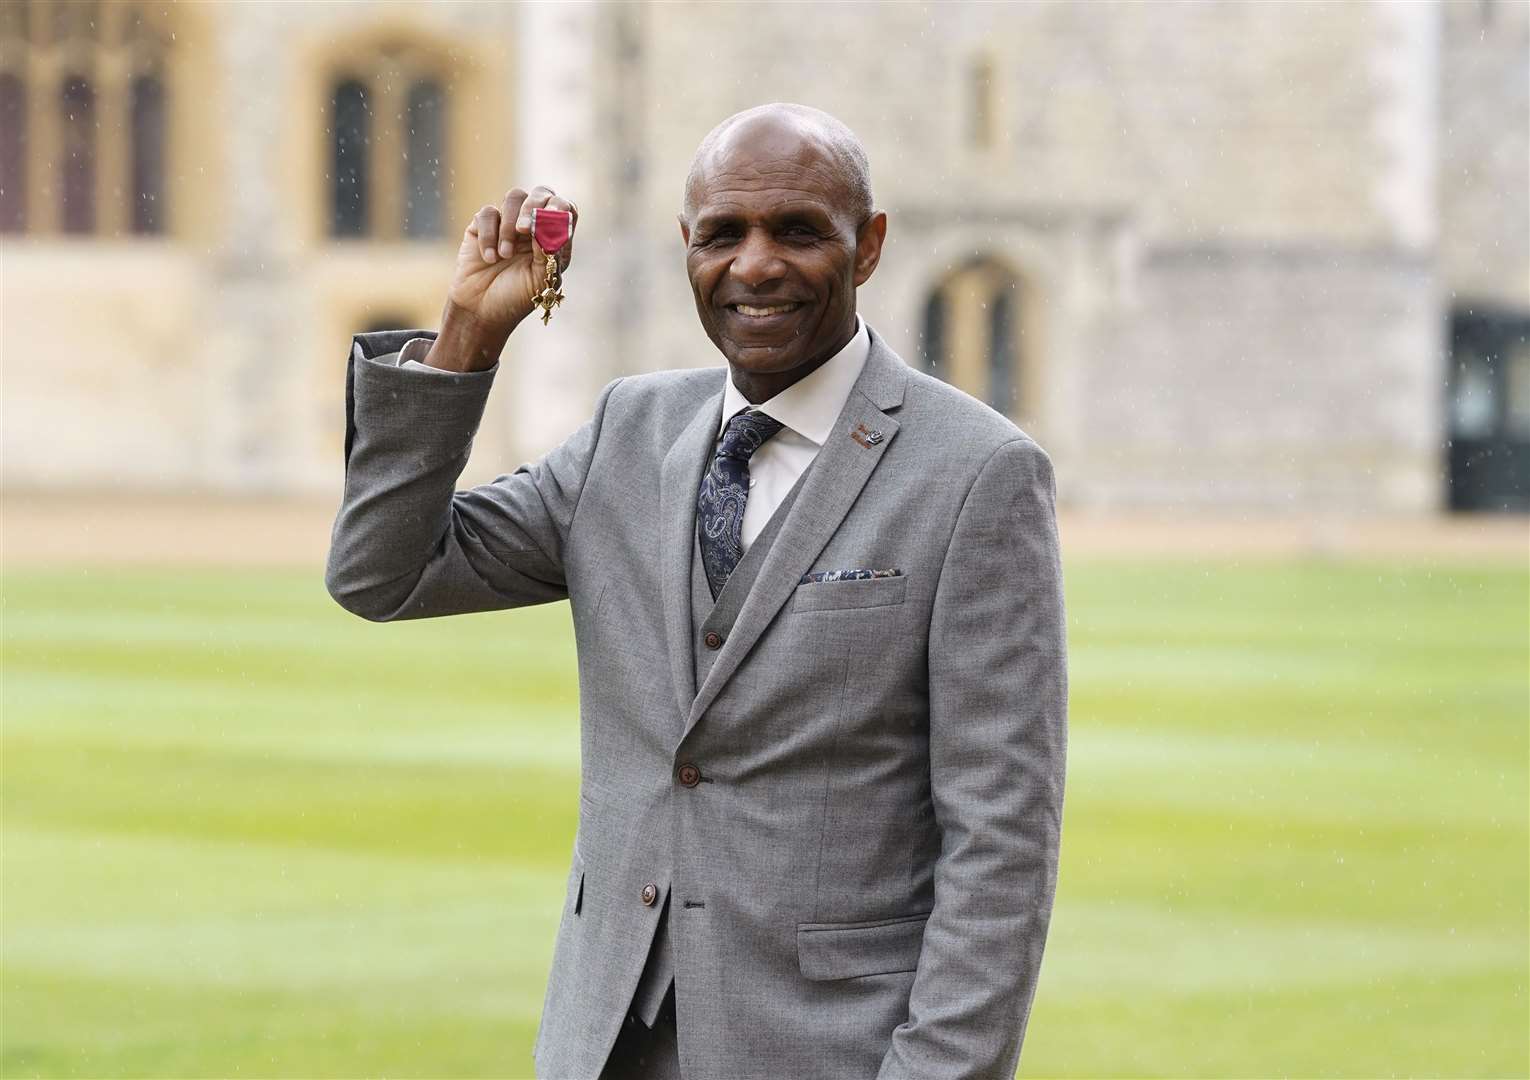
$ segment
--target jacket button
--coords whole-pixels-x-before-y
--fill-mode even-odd
[[[689,788],[694,787],[699,783],[701,776],[699,768],[692,763],[687,762],[680,766],[678,772],[678,779],[681,784]]]
[[[714,631],[706,634],[704,640],[705,645],[710,649],[718,649],[722,645],[724,638]]]
[[[644,905],[649,906],[653,905],[657,897],[658,892],[657,886],[651,882],[644,885],[641,892],[641,898]]]

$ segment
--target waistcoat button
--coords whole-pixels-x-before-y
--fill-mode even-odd
[[[658,891],[657,886],[651,882],[644,885],[641,892],[641,898],[644,905],[648,906],[652,906],[656,900]]]
[[[680,766],[678,772],[678,779],[681,784],[687,787],[694,787],[699,783],[701,776],[699,768],[692,763],[687,762]]]
[[[714,631],[706,634],[704,640],[705,645],[710,649],[718,649],[722,645],[724,638]]]

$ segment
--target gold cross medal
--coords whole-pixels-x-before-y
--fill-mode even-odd
[[[532,236],[543,255],[545,280],[544,287],[535,299],[535,305],[543,310],[542,320],[545,326],[550,320],[553,309],[563,302],[558,255],[570,242],[572,227],[572,214],[568,211],[545,208],[534,208],[532,212]]]

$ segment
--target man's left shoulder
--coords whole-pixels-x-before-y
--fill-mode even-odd
[[[1047,453],[1031,435],[1011,419],[981,400],[931,375],[912,367],[909,371],[902,419],[904,426],[899,437],[910,434],[910,446],[958,471],[974,474],[997,455],[1028,458],[1034,456],[1049,460]]]

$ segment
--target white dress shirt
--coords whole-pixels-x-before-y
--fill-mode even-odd
[[[841,350],[815,370],[755,408],[785,425],[753,454],[750,461],[750,490],[741,527],[742,548],[746,552],[791,488],[810,465],[825,442],[870,352],[870,339],[864,323],[857,314],[856,332]],[[724,387],[721,417],[714,447],[719,444],[729,418],[752,405],[734,385],[731,371]],[[421,362],[430,349],[430,339],[415,338],[406,343],[399,355],[399,365],[444,373]]]
[[[421,369],[441,373],[447,373],[444,369],[432,367],[423,363],[424,357],[428,354],[434,339],[422,337],[416,337],[406,342],[399,354],[398,362],[399,366]]]
[[[865,363],[870,347],[869,334],[858,315],[856,331],[847,345],[812,372],[754,408],[786,425],[750,457],[749,494],[741,527],[742,548],[745,552],[832,433],[831,429]],[[718,443],[730,417],[751,405],[735,386],[730,373],[725,385]]]

